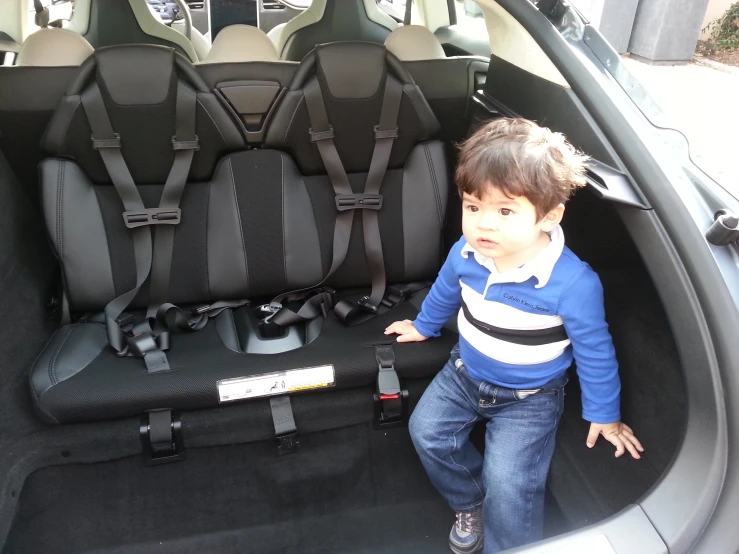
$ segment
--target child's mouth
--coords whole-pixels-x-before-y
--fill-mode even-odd
[[[477,242],[480,247],[489,249],[490,248],[494,248],[498,246],[498,243],[495,242],[489,239],[482,238],[478,238]]]

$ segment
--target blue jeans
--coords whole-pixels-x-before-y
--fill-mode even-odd
[[[432,382],[420,400],[409,422],[409,430],[416,449],[431,481],[454,511],[471,511],[483,508],[485,539],[484,553],[489,554],[542,539],[545,483],[554,449],[556,429],[563,410],[565,375],[547,384],[534,395],[471,378],[460,358],[458,346],[452,350],[450,360]],[[487,419],[484,458],[469,440],[469,435],[475,423]]]

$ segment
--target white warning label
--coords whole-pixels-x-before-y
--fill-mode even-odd
[[[226,402],[250,398],[277,395],[306,390],[330,387],[335,385],[334,365],[325,365],[308,368],[303,368],[274,373],[257,375],[248,377],[220,380],[217,384],[219,392],[220,402]]]

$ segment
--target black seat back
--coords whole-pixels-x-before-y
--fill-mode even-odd
[[[381,189],[383,203],[378,215],[387,280],[390,284],[432,278],[438,270],[441,258],[441,231],[445,221],[448,186],[446,161],[443,144],[432,139],[439,131],[438,122],[412,78],[399,61],[380,44],[350,42],[322,45],[304,59],[268,130],[265,142],[267,146],[284,150],[291,154],[304,178],[312,203],[321,243],[322,261],[325,275],[331,265],[332,239],[337,214],[333,188],[315,142],[311,142],[311,124],[303,90],[318,83],[335,137],[334,144],[355,194],[363,192],[375,145],[374,129],[379,122],[386,79],[395,79],[403,87],[398,119],[398,137],[394,142]],[[329,282],[339,288],[366,286],[371,282],[366,261],[361,218],[355,217],[347,259]]]
[[[79,95],[91,80],[97,81],[114,130],[121,135],[122,153],[137,185],[165,183],[174,158],[171,140],[175,132],[175,113],[177,84],[182,78],[197,90],[196,133],[200,140],[200,149],[195,153],[189,176],[190,181],[202,181],[210,179],[217,161],[223,154],[243,147],[243,140],[236,127],[193,66],[171,48],[146,45],[132,45],[102,48],[80,67],[80,72],[53,117],[45,134],[42,146],[50,154],[74,159],[95,184],[110,184],[111,180],[98,152],[92,149],[91,139],[92,132]]]
[[[476,90],[483,87],[488,71],[488,60],[482,57],[466,56],[426,60],[406,61],[402,63],[411,75],[431,107],[440,123],[442,130],[440,136],[446,143],[457,143],[467,136],[473,112],[473,96]]]
[[[226,153],[243,149],[245,143],[235,124],[190,63],[172,49],[159,46],[133,45],[103,48],[82,65],[54,114],[44,137],[44,149],[55,158],[48,158],[40,164],[42,205],[52,244],[61,263],[66,291],[73,311],[100,310],[113,298],[133,288],[136,282],[136,261],[131,231],[124,223],[122,202],[98,151],[93,148],[92,132],[81,96],[97,85],[114,132],[120,136],[121,153],[145,206],[157,207],[173,163],[178,88],[187,87],[195,94],[195,127],[199,148],[195,153],[180,206],[184,215],[175,230],[170,289],[173,300],[180,302],[207,301],[225,292],[209,278],[209,260],[214,274],[219,271],[212,252],[224,242],[216,229],[212,232],[207,228],[209,209],[214,212],[213,220],[226,221],[224,210],[235,210],[233,169],[221,166],[218,172],[223,185],[214,192],[209,181],[217,169],[217,163]],[[143,288],[133,306],[145,306],[147,291]],[[234,294],[243,283],[229,283]]]
[[[38,174],[37,165],[43,158],[40,142],[47,125],[65,93],[66,88],[79,71],[79,67],[34,67],[0,66],[0,148],[23,186],[32,198],[36,199],[38,192]]]

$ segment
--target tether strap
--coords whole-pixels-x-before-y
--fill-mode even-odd
[[[128,168],[122,155],[120,136],[114,132],[97,83],[93,83],[80,97],[91,128],[93,146],[99,153],[124,207],[127,212],[145,210],[144,205]],[[104,309],[109,344],[119,353],[123,352],[127,346],[121,329],[116,320],[132,301],[148,277],[151,269],[152,255],[152,245],[150,227],[145,225],[131,229],[136,267],[136,285],[130,290],[109,302]]]

